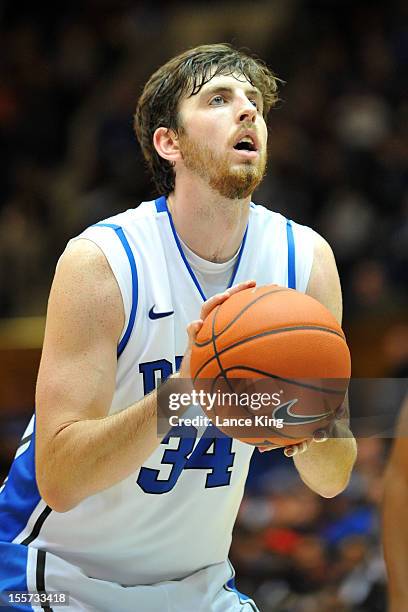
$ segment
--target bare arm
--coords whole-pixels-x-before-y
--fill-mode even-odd
[[[119,288],[106,259],[98,247],[89,241],[81,240],[71,244],[59,262],[49,299],[45,337],[37,384],[36,401],[36,473],[39,489],[46,502],[56,510],[64,511],[73,507],[84,498],[108,487],[125,478],[142,464],[159,443],[156,433],[156,410],[154,393],[121,412],[108,416],[115,388],[117,344],[124,324],[124,310]]]
[[[323,443],[312,441],[305,452],[295,454],[293,458],[297,469],[303,481],[316,492],[325,497],[333,497],[345,489],[348,483],[357,453],[355,440],[349,428],[348,401],[346,397],[342,419],[336,422],[334,436]],[[306,293],[318,300],[332,312],[340,324],[342,319],[342,302],[340,282],[334,257],[331,248],[324,239],[316,235],[314,258],[311,274]]]
[[[384,553],[389,582],[389,596],[390,612],[400,612],[408,609],[408,529],[405,518],[405,514],[408,504],[408,397],[402,409],[394,443],[385,476],[385,484],[383,506],[383,539]]]

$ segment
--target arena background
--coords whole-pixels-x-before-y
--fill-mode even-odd
[[[0,341],[0,483],[6,475],[19,438],[32,411],[48,291],[56,263],[68,239],[96,220],[130,207],[155,195],[132,131],[132,115],[143,84],[152,71],[171,56],[196,44],[227,41],[255,52],[285,81],[279,106],[270,115],[269,173],[253,199],[319,231],[333,245],[344,291],[344,326],[352,352],[354,376],[369,379],[407,377],[408,359],[407,280],[408,260],[407,134],[408,105],[403,93],[408,57],[408,5],[402,1],[368,2],[279,0],[243,2],[133,2],[126,0],[84,0],[58,3],[2,2],[0,9]],[[385,575],[379,536],[383,470],[391,441],[383,436],[361,437],[357,465],[347,491],[333,500],[323,500],[302,485],[291,463],[279,451],[261,456],[256,451],[230,554],[238,574],[238,588],[253,595],[264,612],[379,612],[385,610]]]

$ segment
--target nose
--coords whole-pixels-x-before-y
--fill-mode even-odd
[[[238,122],[241,123],[247,121],[254,123],[256,119],[257,113],[257,108],[246,98],[240,105],[237,116]]]

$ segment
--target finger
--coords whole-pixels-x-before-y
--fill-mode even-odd
[[[187,326],[187,330],[189,343],[191,346],[195,341],[196,337],[201,328],[204,322],[200,319],[192,322]]]
[[[205,319],[215,307],[221,304],[235,293],[244,289],[250,289],[251,287],[255,287],[257,281],[251,280],[245,281],[227,289],[222,293],[218,293],[205,302],[202,307],[200,315],[202,319]]]
[[[200,317],[204,320],[210,313],[214,308],[222,303],[230,297],[230,295],[228,292],[224,292],[215,295],[205,302],[204,303],[201,310]]]
[[[317,443],[319,443],[324,442],[328,440],[328,434],[325,429],[324,431],[323,429],[321,430],[316,430],[313,435],[313,441]]]
[[[298,444],[286,447],[285,446],[284,452],[285,456],[290,457],[294,457],[295,455],[304,453],[308,448],[309,446],[309,442],[308,440],[304,440],[304,441]]]
[[[232,295],[242,290],[250,288],[256,286],[256,281],[250,280],[238,284],[226,290],[225,292],[217,294],[212,297],[203,304],[200,315],[202,319],[205,319],[214,308],[222,303]]]
[[[298,450],[298,454],[302,454],[303,453],[307,450],[309,446],[309,442],[305,440],[301,443],[297,445],[296,445]]]
[[[237,284],[233,286],[226,291],[227,292],[231,295],[248,288],[255,287],[256,285],[256,281],[252,279]]]

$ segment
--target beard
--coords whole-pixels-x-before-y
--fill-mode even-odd
[[[248,197],[260,183],[266,171],[266,154],[261,154],[255,163],[249,160],[234,167],[228,154],[218,154],[207,145],[194,140],[187,135],[183,129],[179,135],[180,148],[184,163],[187,169],[196,174],[223,197],[233,200]]]

